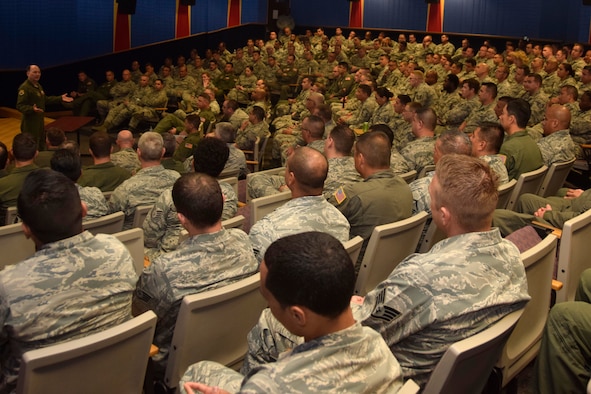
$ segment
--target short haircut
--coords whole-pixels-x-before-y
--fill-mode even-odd
[[[311,193],[323,189],[328,170],[328,164],[325,157],[318,151],[312,148],[306,147],[295,149],[293,154],[288,157],[287,164],[288,170],[293,173],[295,178],[302,189]]]
[[[12,149],[15,160],[20,161],[28,161],[33,159],[37,151],[37,143],[35,139],[32,134],[28,133],[20,133],[14,137],[12,145]]]
[[[253,106],[251,110],[253,115],[258,121],[262,121],[265,117],[265,110],[259,106],[255,105],[256,106]]]
[[[489,82],[485,82],[481,85],[484,86],[489,94],[491,94],[492,98],[495,99],[497,95],[497,86],[495,83]]]
[[[236,132],[233,126],[230,122],[220,122],[215,125],[214,133],[216,137],[226,143],[233,143],[235,140]]]
[[[175,183],[172,190],[172,196],[177,212],[185,216],[196,228],[211,227],[221,219],[223,208],[223,198],[221,189],[217,180],[209,175],[202,173],[188,173],[182,175]],[[206,138],[206,139],[219,140],[212,138]]]
[[[363,155],[366,163],[373,168],[390,168],[391,145],[388,137],[385,133],[377,131],[379,132],[372,132],[363,134],[359,137],[355,146],[356,152]]]
[[[405,105],[411,102],[412,102],[412,100],[410,96],[405,94],[401,94],[396,97],[400,100],[401,104]]]
[[[79,194],[75,183],[62,174],[49,169],[36,169],[26,177],[17,201],[17,207],[19,215],[24,223],[28,226],[33,235],[43,244],[54,242],[74,236],[82,232],[82,209]]]
[[[95,132],[90,136],[89,143],[89,147],[93,155],[97,158],[102,158],[109,157],[111,152],[111,147],[112,145],[110,136],[105,132]]]
[[[464,64],[470,64],[471,66],[475,66],[476,64],[476,63],[475,59],[471,58],[464,60]]]
[[[346,155],[350,155],[356,138],[354,131],[345,125],[337,125],[332,129],[330,133],[330,137],[334,142],[334,146],[337,152]]]
[[[330,106],[326,104],[322,104],[316,107],[316,112],[317,116],[318,116],[324,120],[330,121],[332,118],[332,112]]]
[[[140,157],[144,160],[149,161],[153,161],[160,160],[163,154],[163,149],[164,145],[162,136],[158,133],[154,132],[145,132],[139,139],[138,144],[138,148],[140,153]]]
[[[239,108],[239,105],[237,101],[232,99],[230,99],[226,101],[226,107],[235,111]]]
[[[372,92],[372,90],[370,86],[365,84],[360,84],[358,87],[359,90],[367,96],[370,96]]]
[[[6,166],[8,158],[8,149],[6,145],[2,142],[0,140],[0,169],[4,169]]]
[[[425,127],[429,130],[434,130],[437,124],[437,116],[435,112],[432,108],[426,107],[421,107],[416,110],[416,115],[418,120],[422,121]]]
[[[479,124],[480,131],[479,134],[480,138],[486,142],[489,151],[493,151],[495,154],[499,152],[502,144],[504,140],[504,131],[502,127],[499,123],[493,122],[484,122]]]
[[[575,86],[571,85],[565,85],[560,88],[562,89],[566,89],[567,94],[571,96],[572,96],[575,101],[578,100],[578,90]]]
[[[480,87],[480,84],[477,79],[471,78],[470,78],[462,81],[462,86],[467,84],[470,90],[473,90],[477,94]]]
[[[163,145],[165,149],[165,151],[163,157],[172,157],[177,147],[176,137],[173,134],[169,133],[163,133],[162,135],[163,141]]]
[[[523,99],[519,98],[514,98],[516,99],[509,100],[506,107],[507,113],[514,116],[516,120],[518,127],[522,128],[526,127],[531,116],[531,108],[529,103]]]
[[[66,140],[65,142],[61,144],[59,148],[62,149],[66,149],[79,156],[80,156],[80,150],[79,146],[77,142],[72,140]]]
[[[309,130],[311,134],[311,136],[317,139],[321,139],[323,137],[325,124],[323,119],[318,116],[314,115],[311,115],[307,117]]]
[[[530,73],[526,76],[532,78],[533,78],[538,85],[541,86],[542,84],[542,78],[539,74],[535,73]]]
[[[347,71],[348,72],[350,67],[349,64],[349,63],[342,61],[340,62],[338,62],[338,66],[344,67]]]
[[[368,131],[373,132],[375,131],[385,133],[388,138],[390,142],[390,148],[393,144],[394,140],[394,134],[392,130],[388,125],[382,123],[380,124],[375,124],[371,125]]]
[[[283,308],[291,306],[303,306],[324,317],[335,318],[345,312],[349,306],[355,283],[355,277],[354,266],[351,261],[341,242],[329,234],[318,232],[306,232],[284,237],[277,240],[270,245],[265,254],[264,263],[267,269],[266,279],[264,285]]]
[[[61,129],[56,127],[52,127],[47,129],[46,134],[46,139],[48,140],[49,144],[56,147],[61,145],[66,139],[65,132]]]
[[[448,74],[446,77],[446,78],[454,87],[454,91],[459,85],[459,78],[454,74]]]
[[[202,93],[197,96],[198,97],[200,97],[204,99],[209,103],[211,102],[211,97],[206,93]]]
[[[79,155],[72,151],[68,149],[61,148],[55,151],[50,161],[50,165],[52,170],[59,172],[63,174],[75,183],[81,175],[81,160]]]
[[[485,162],[477,158],[454,154],[449,154],[441,157],[436,166],[436,175],[440,188],[432,188],[434,195],[432,199],[437,208],[445,206],[461,228],[466,232],[479,231],[484,227],[491,225],[492,216],[497,204],[498,198],[497,185],[498,187],[497,177]]]
[[[190,114],[192,115],[188,115],[185,119],[186,122],[191,125],[196,129],[198,129],[201,123],[200,116],[195,114]]]
[[[229,157],[229,149],[226,143],[219,139],[215,138],[202,138],[195,146],[193,149],[193,153],[195,172],[204,173],[212,177],[217,177],[222,172]]]
[[[571,64],[567,63],[563,63],[561,64],[570,76],[573,77],[575,76],[575,74]]]
[[[440,141],[439,146],[439,151],[444,155],[455,153],[470,156],[472,151],[472,145],[469,137],[467,134],[456,129],[450,129],[445,131],[439,136],[438,140]]]

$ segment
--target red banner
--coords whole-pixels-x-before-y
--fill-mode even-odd
[[[241,0],[228,0],[228,10],[227,27],[231,27],[240,25],[241,19]]]
[[[363,14],[364,0],[358,0],[350,2],[350,10],[349,27],[358,28],[363,27]]]
[[[444,4],[444,0],[440,0],[439,3],[430,3],[428,6],[428,10],[426,30],[429,32],[435,32],[439,33],[443,32],[443,24]]]
[[[179,0],[177,0],[176,5],[176,23],[175,38],[181,38],[186,37],[190,35],[190,7],[187,5],[182,5]]]
[[[120,14],[118,10],[118,5],[115,0],[114,1],[114,35],[113,33],[114,40],[113,47],[115,52],[131,49],[131,32],[130,28],[131,22],[131,15],[125,14]]]

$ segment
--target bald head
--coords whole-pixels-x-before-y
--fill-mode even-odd
[[[116,142],[122,150],[123,149],[127,148],[131,148],[133,147],[134,139],[133,134],[128,130],[123,130],[118,133],[118,134]]]
[[[292,191],[293,197],[319,195],[322,193],[328,169],[328,164],[326,158],[318,151],[314,149],[306,147],[302,147],[295,150],[293,154],[288,159],[286,173],[286,182]]]
[[[543,122],[544,135],[549,135],[557,131],[562,130],[568,129],[570,125],[571,115],[569,109],[559,104],[554,104],[546,109],[545,118]]]

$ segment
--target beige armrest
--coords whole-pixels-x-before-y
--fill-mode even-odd
[[[562,230],[547,224],[540,222],[537,221],[533,221],[532,224],[537,226],[551,230],[552,230],[552,235],[554,235],[558,238],[560,239],[562,234]]]

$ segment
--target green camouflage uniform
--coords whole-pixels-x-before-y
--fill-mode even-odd
[[[111,235],[101,234],[94,236],[87,231],[75,236],[45,245],[32,256],[20,263],[6,267],[0,273],[0,325],[3,331],[1,343],[2,378],[0,384],[0,391],[9,392],[16,384],[21,356],[27,351],[86,336],[120,324],[131,318],[131,297],[137,278],[132,259],[126,247]]]
[[[133,174],[142,167],[138,157],[136,150],[132,148],[125,148],[115,153],[111,154],[111,160],[113,164],[119,167],[123,168],[127,170]]]
[[[180,176],[178,172],[164,169],[161,165],[140,169],[134,176],[125,181],[114,190],[109,200],[109,204],[111,212],[123,211],[125,215],[124,229],[129,229],[132,225],[136,207],[143,205],[151,205],[155,203],[162,192],[171,187]]]
[[[221,287],[255,274],[258,268],[258,263],[255,258],[247,235],[240,229],[223,229],[214,233],[196,235],[184,241],[177,250],[163,255],[155,260],[145,269],[140,277],[133,295],[134,315],[151,309],[158,317],[154,340],[159,349],[158,354],[152,358],[155,363],[156,374],[164,373],[168,352],[181,302],[184,296],[199,293]]]
[[[111,88],[109,93],[112,98],[111,100],[99,100],[97,103],[97,111],[101,117],[105,117],[110,109],[114,108],[118,105],[123,102],[125,98],[129,96],[138,86],[131,80],[128,81],[122,81],[118,82]]]
[[[435,171],[431,171],[423,177],[415,180],[409,184],[412,193],[413,199],[413,207],[412,214],[414,215],[421,212],[425,212],[431,215],[430,203],[431,205],[431,199],[428,188],[435,174]]]
[[[528,122],[528,126],[533,126],[541,122],[544,118],[547,105],[549,97],[540,90],[533,95],[527,92],[521,97],[530,104],[531,110],[531,114],[530,118]]]
[[[552,164],[558,162],[563,162],[571,160],[575,158],[575,151],[576,153],[575,145],[568,130],[561,130],[544,137],[537,142],[538,147],[545,165],[549,167]]]
[[[229,151],[229,156],[227,161],[222,172],[231,172],[238,171],[238,177],[241,178],[245,177],[249,173],[246,163],[246,158],[244,153],[239,149],[235,147],[234,143],[228,143]]]
[[[249,123],[244,130],[237,130],[235,142],[238,148],[244,150],[253,150],[257,138],[270,137],[269,126],[264,120],[256,124]]]
[[[447,111],[441,114],[440,117],[442,123],[448,127],[456,127],[466,120],[470,114],[477,110],[481,105],[477,95],[470,99],[462,99],[455,105]]]
[[[292,350],[281,354],[276,362],[259,366],[246,377],[229,368],[213,362],[203,361],[189,367],[179,385],[184,394],[183,382],[195,381],[222,388],[232,392],[249,393],[277,393],[285,391],[288,387],[290,393],[330,392],[371,393],[396,393],[402,386],[402,372],[398,363],[380,336],[372,330],[356,323],[347,328],[309,341],[296,347]]]
[[[386,103],[378,107],[374,110],[373,114],[369,120],[369,125],[380,124],[384,124],[389,125],[395,116],[395,112],[392,104],[387,100]]]
[[[398,175],[406,173],[412,170],[411,169],[408,164],[407,160],[393,147],[391,151],[390,162],[390,167],[393,172]]]
[[[350,226],[346,218],[333,206],[326,201],[323,196],[304,196],[289,201],[255,223],[251,228],[249,236],[256,256],[259,262],[263,259],[265,253],[270,244],[280,238],[290,235],[308,231],[318,231],[325,232],[344,242],[348,240]]]
[[[160,255],[177,249],[178,245],[178,241],[183,228],[177,216],[177,211],[172,198],[172,188],[169,188],[160,194],[153,207],[149,212],[143,223],[145,254],[152,260]],[[234,217],[238,209],[238,199],[232,186],[225,182],[219,182],[220,187],[225,198],[221,220],[226,220]]]
[[[352,156],[346,156],[344,157],[337,157],[328,159],[328,172],[327,177],[324,183],[323,194],[326,199],[329,199],[340,186],[364,181],[355,168],[354,160]]]
[[[498,118],[494,110],[496,103],[494,101],[490,104],[486,105],[480,105],[477,109],[472,111],[465,120],[466,126],[463,131],[466,133],[473,133],[477,127],[484,122],[498,122]]]
[[[486,162],[494,173],[498,176],[498,181],[499,185],[502,185],[510,181],[509,180],[507,169],[505,165],[505,156],[497,154],[489,155],[480,156],[480,159]]]

